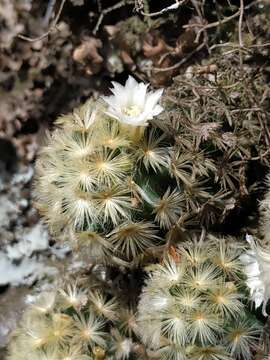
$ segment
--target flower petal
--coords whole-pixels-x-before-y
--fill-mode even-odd
[[[125,87],[122,85],[118,83],[113,81],[112,84],[113,86],[114,87],[109,90],[116,96],[121,96],[125,91]]]
[[[110,106],[105,112],[123,123],[135,126],[146,126],[149,124],[146,122],[163,111],[163,108],[157,104],[163,92],[163,89],[147,93],[147,91],[149,84],[139,83],[131,76],[129,76],[124,86],[114,82],[111,91],[113,95],[101,98]]]
[[[161,97],[163,92],[163,89],[161,89],[154,92],[148,94],[147,97],[145,104],[145,109],[147,112],[151,112],[157,104]]]
[[[149,85],[147,84],[140,83],[134,90],[133,94],[132,95],[132,103],[142,109],[144,108],[146,99],[146,95],[147,89]]]
[[[156,105],[152,112],[153,116],[157,116],[158,115],[162,112],[163,112],[164,108],[162,106],[158,105]]]
[[[125,88],[127,89],[131,89],[131,90],[135,88],[138,84],[138,83],[130,74],[125,84]]]

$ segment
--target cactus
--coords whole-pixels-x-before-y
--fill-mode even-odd
[[[133,327],[125,321],[123,304],[119,303],[117,299],[107,296],[99,291],[85,288],[74,283],[68,283],[63,287],[44,291],[39,294],[25,312],[19,326],[13,335],[8,357],[9,360],[24,360],[28,359],[35,360],[82,360],[91,359],[95,360],[110,359],[129,359],[135,345],[131,338],[126,333],[131,334]]]
[[[161,240],[158,234],[158,227],[153,220],[155,216],[150,207],[153,203],[152,191],[149,187],[149,182],[162,172],[164,167],[169,162],[169,148],[163,145],[164,136],[153,129],[146,130],[145,118],[152,117],[151,111],[159,112],[163,109],[156,104],[161,94],[160,91],[146,95],[147,86],[136,83],[134,79],[130,78],[134,86],[138,88],[134,95],[138,97],[143,92],[146,98],[144,112],[140,115],[138,127],[128,123],[140,109],[137,105],[122,105],[123,123],[114,117],[119,115],[113,106],[109,117],[99,106],[89,102],[73,114],[60,118],[57,122],[59,128],[54,131],[47,146],[42,150],[36,167],[36,205],[44,216],[53,234],[57,235],[65,233],[68,238],[73,240],[73,244],[79,248],[87,248],[91,258],[96,262],[115,261],[123,265],[143,254],[149,249],[159,244]],[[107,99],[112,104],[113,100]]]
[[[224,239],[220,240],[212,237],[205,242],[191,242],[181,245],[173,255],[167,257],[163,264],[153,265],[140,299],[138,321],[143,341],[151,350],[157,353],[158,358],[165,359],[252,359],[252,351],[258,344],[261,325],[254,319],[245,303],[246,292],[243,281],[243,275],[238,257],[239,250],[225,243]]]
[[[236,82],[237,77],[224,61],[220,60],[223,70],[214,80],[195,75],[189,82],[179,76],[165,94],[163,103],[166,107],[166,112],[158,103],[163,91],[149,92],[147,86],[130,77],[125,86],[113,82],[113,95],[97,102],[89,101],[70,115],[62,116],[56,123],[57,127],[49,138],[48,145],[42,149],[37,163],[35,193],[37,207],[46,220],[54,236],[65,238],[72,243],[74,249],[84,254],[89,254],[90,261],[105,262],[115,265],[131,265],[141,263],[144,259],[158,256],[172,244],[185,240],[187,230],[198,230],[202,224],[208,230],[224,221],[231,210],[238,211],[248,195],[254,187],[247,179],[246,172],[261,160],[261,170],[267,160],[265,156],[267,147],[263,132],[264,125],[258,112],[252,110],[254,96],[259,97],[263,90],[260,76],[253,83],[253,73],[248,73],[241,83]],[[191,89],[198,87],[196,94]],[[267,105],[262,103],[260,111]],[[249,121],[245,120],[248,111]]]
[[[194,73],[192,78],[178,77],[163,97],[162,106],[158,104],[163,90],[149,91],[148,86],[129,77],[125,86],[113,82],[112,95],[96,101],[90,100],[71,114],[60,117],[56,122],[56,128],[49,137],[47,146],[41,149],[36,165],[35,192],[36,204],[55,239],[67,241],[75,252],[86,258],[87,264],[113,268],[107,279],[114,285],[113,272],[122,278],[124,285],[117,289],[117,300],[100,292],[87,292],[71,287],[45,294],[26,311],[22,322],[11,343],[9,360],[31,359],[72,360],[95,359],[166,359],[170,360],[195,359],[202,360],[251,359],[262,327],[247,307],[248,292],[246,288],[244,272],[238,257],[241,252],[234,239],[223,240],[210,235],[211,231],[220,229],[219,224],[226,223],[230,210],[238,211],[242,203],[255,188],[256,176],[260,177],[267,162],[267,142],[263,133],[265,123],[261,117],[267,102],[265,95],[260,103],[260,113],[253,109],[253,100],[264,93],[261,77],[249,72],[241,82],[237,81],[237,76],[223,58],[219,63],[224,70],[214,77],[201,77]],[[149,269],[150,275],[142,292],[138,310],[138,323],[134,319],[134,311],[126,308],[118,298],[129,280],[133,285],[135,267],[142,275],[142,265]],[[254,165],[260,165],[260,174],[255,173],[251,180],[245,175]],[[205,241],[191,240],[201,232],[202,226],[207,236]],[[140,290],[141,277],[136,281],[134,303]]]

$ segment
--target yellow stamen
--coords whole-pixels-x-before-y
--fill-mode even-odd
[[[122,108],[122,111],[125,115],[130,116],[137,116],[141,113],[141,109],[138,106],[134,105],[130,105],[132,106]]]
[[[95,355],[95,360],[101,360],[105,359],[106,354],[104,349],[101,348],[97,346],[98,347],[94,347],[93,351],[94,357]]]

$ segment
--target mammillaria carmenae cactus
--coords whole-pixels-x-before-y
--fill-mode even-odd
[[[73,303],[68,307],[63,306],[64,291],[45,295],[49,310],[38,312],[39,305],[34,305],[25,313],[23,322],[10,346],[10,360],[30,360],[23,351],[30,351],[31,359],[67,360],[102,359],[139,359],[202,360],[250,359],[257,344],[261,325],[247,308],[248,293],[237,247],[232,245],[234,240],[227,241],[208,235],[203,242],[186,241],[197,236],[202,227],[209,233],[212,226],[225,219],[230,209],[237,208],[254,183],[246,181],[249,160],[267,164],[265,139],[260,135],[262,123],[257,113],[250,110],[249,121],[245,121],[246,109],[250,109],[253,97],[242,95],[262,90],[250,74],[240,83],[235,82],[232,71],[228,69],[213,81],[194,77],[191,84],[179,77],[164,96],[165,110],[158,103],[163,91],[148,91],[148,86],[129,78],[125,86],[113,82],[112,95],[97,102],[91,100],[71,114],[58,119],[47,146],[42,149],[36,165],[35,195],[37,207],[46,220],[53,235],[72,244],[74,250],[85,256],[89,265],[104,263],[105,268],[121,266],[115,273],[127,274],[130,281],[132,270],[122,267],[147,265],[152,272],[143,289],[139,305],[138,324],[134,319],[134,313],[125,312],[133,319],[128,329],[115,314],[117,306],[112,297],[105,298],[100,291],[86,294],[80,290],[70,291],[85,300],[79,309]],[[87,326],[91,328],[86,347],[77,333]],[[137,281],[132,307],[136,304],[142,278]],[[120,293],[125,291],[126,284],[124,279]],[[102,312],[97,308],[96,303],[102,304]],[[144,345],[137,342],[140,334]],[[264,306],[268,299],[268,292],[264,297]],[[194,94],[194,84],[199,85]],[[45,336],[40,340],[40,331]],[[38,349],[34,342],[39,340]],[[248,280],[247,285],[255,283]],[[236,105],[239,111],[234,112]]]
[[[253,81],[253,72],[248,73],[241,83],[236,83],[236,76],[225,64],[225,60],[219,60],[224,70],[213,80],[196,76],[188,81],[178,77],[174,85],[168,89],[164,97],[165,110],[158,103],[163,91],[149,91],[147,86],[129,77],[125,86],[113,82],[112,95],[96,103],[91,101],[69,115],[60,117],[56,123],[57,127],[50,137],[48,145],[42,149],[37,164],[35,193],[37,206],[46,219],[53,234],[64,236],[84,254],[88,254],[92,261],[107,261],[113,264],[136,264],[144,258],[159,254],[175,242],[185,240],[187,230],[198,230],[202,224],[207,228],[223,221],[231,210],[240,208],[241,202],[254,187],[245,174],[255,161],[266,164],[266,141],[263,135],[263,124],[257,111],[252,112],[252,102],[257,95],[263,92],[260,77]],[[191,90],[197,85],[196,94]],[[261,103],[262,113],[266,104]],[[247,109],[251,109],[246,121]]]
[[[238,257],[239,253],[236,248],[226,244],[224,240],[213,238],[201,243],[188,243],[178,248],[173,257],[169,256],[163,264],[154,265],[146,284],[142,291],[141,299],[139,305],[139,312],[138,323],[143,340],[151,350],[155,351],[159,359],[193,359],[208,360],[251,359],[251,350],[258,345],[258,339],[262,327],[250,313],[248,307],[244,305],[246,292],[243,286],[241,267]]]
[[[125,88],[118,84],[112,89],[119,104],[115,105],[113,97],[105,98],[116,110],[114,117],[119,113],[122,117],[118,119],[112,118],[96,105],[90,102],[71,115],[60,118],[57,123],[62,127],[55,130],[47,146],[42,151],[37,165],[36,195],[38,208],[45,217],[52,231],[58,234],[64,228],[82,248],[85,244],[95,261],[107,260],[111,254],[125,261],[131,261],[160,242],[157,224],[153,223],[155,218],[165,224],[170,225],[180,210],[172,208],[172,203],[161,208],[159,197],[154,192],[168,184],[159,184],[157,189],[151,189],[149,185],[163,170],[169,161],[169,147],[163,144],[165,137],[154,128],[146,129],[147,121],[163,109],[157,103],[161,95],[160,91],[146,94],[147,86],[137,83],[130,77]],[[175,202],[182,197],[176,190],[171,191],[167,190],[165,197],[172,198]],[[118,100],[118,92],[122,96]]]
[[[19,326],[13,334],[9,349],[8,360],[96,360],[139,359],[143,360],[166,359],[208,360],[251,359],[252,351],[257,349],[262,326],[249,311],[246,299],[247,292],[244,285],[244,278],[239,257],[240,250],[233,246],[229,246],[224,239],[209,237],[206,242],[191,241],[172,251],[162,264],[149,265],[150,276],[147,280],[139,303],[137,320],[132,309],[127,307],[125,302],[104,292],[96,286],[81,287],[74,283],[69,283],[64,286],[41,292],[26,310]]]
[[[8,359],[13,360],[80,360],[129,359],[136,346],[127,334],[131,334],[134,328],[129,323],[125,322],[124,309],[115,298],[109,298],[99,291],[86,289],[78,286],[73,282],[62,288],[44,291],[37,297],[24,313],[23,318],[12,338]]]

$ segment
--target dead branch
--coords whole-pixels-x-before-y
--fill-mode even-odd
[[[237,11],[237,12],[230,16],[212,23],[206,25],[198,23],[185,25],[184,24],[183,28],[192,28],[201,27],[201,28],[198,32],[195,40],[196,44],[199,40],[199,36],[200,38],[201,33],[208,29],[220,26],[222,24],[224,24],[239,16],[240,12],[240,10]]]
[[[134,0],[124,0],[120,1],[114,5],[105,9],[101,10],[98,20],[93,31],[94,36],[95,35],[99,29],[100,26],[103,20],[105,15],[124,6],[128,4],[133,4],[134,2]],[[101,5],[99,2],[99,7],[101,7]]]
[[[240,68],[241,74],[243,70],[243,52],[242,50],[244,46],[242,33],[242,29],[244,12],[244,0],[240,0],[239,18],[238,29],[239,50]]]
[[[23,40],[30,42],[34,42],[39,41],[47,37],[51,32],[57,28],[57,24],[61,15],[66,0],[62,0],[58,11],[55,18],[52,23],[52,24],[47,32],[38,37],[33,38],[20,34],[18,34],[18,37]]]
[[[183,58],[177,63],[169,67],[164,68],[160,68],[154,67],[152,70],[156,72],[165,72],[177,69],[179,67],[189,60],[193,55],[199,51],[206,45],[204,41],[191,52]]]
[[[161,15],[168,12],[172,10],[176,10],[182,5],[188,1],[190,0],[175,0],[177,1],[173,4],[165,8],[164,8],[157,12],[151,13],[145,13],[142,9],[141,5],[137,6],[136,10],[140,12],[143,15],[148,17],[152,17],[156,16]]]
[[[49,24],[53,11],[56,1],[57,0],[49,0],[49,3],[48,3],[45,15],[42,21],[43,26],[45,27],[49,26]]]

